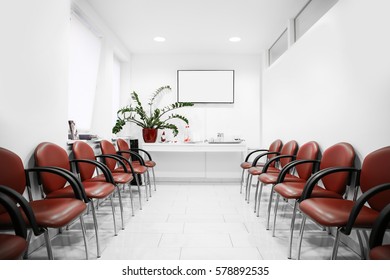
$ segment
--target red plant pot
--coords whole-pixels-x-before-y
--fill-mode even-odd
[[[143,131],[143,138],[145,143],[152,143],[156,142],[158,129],[150,128],[143,128],[142,133]]]

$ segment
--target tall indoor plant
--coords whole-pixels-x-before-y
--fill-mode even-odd
[[[143,137],[145,142],[155,142],[156,140],[158,129],[168,129],[172,130],[175,137],[178,133],[178,127],[169,121],[175,119],[179,119],[183,121],[187,124],[190,122],[188,120],[185,116],[177,114],[167,114],[172,111],[180,108],[193,106],[194,104],[190,102],[176,102],[164,107],[160,109],[154,107],[154,103],[159,95],[167,91],[171,90],[171,86],[162,86],[155,91],[148,103],[148,110],[145,110],[139,98],[138,94],[134,91],[130,94],[134,102],[128,106],[122,108],[118,110],[116,123],[111,132],[115,134],[121,131],[127,122],[134,123],[143,129]]]

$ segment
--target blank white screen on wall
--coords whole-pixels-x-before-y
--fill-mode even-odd
[[[177,70],[177,94],[179,102],[208,103],[234,103],[234,70]]]

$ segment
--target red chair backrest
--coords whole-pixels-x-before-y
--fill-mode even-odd
[[[119,138],[118,140],[117,138],[117,142],[118,150],[121,151],[129,151],[130,149],[130,147],[128,143],[123,139]],[[131,155],[127,153],[123,153],[122,156],[128,159],[130,159],[130,157]]]
[[[324,151],[322,156],[320,165],[320,169],[323,169],[331,167],[353,167],[355,159],[355,152],[353,147],[348,143],[343,143],[343,142],[334,145],[328,148]],[[347,181],[349,176],[347,172],[340,172],[342,173],[337,173],[326,176],[322,179],[323,184],[326,189],[333,191],[337,193],[342,194],[346,191]]]
[[[102,140],[100,144],[102,153],[104,155],[116,155],[116,150],[114,145],[110,142],[106,140]],[[112,171],[115,169],[117,162],[117,161],[113,159],[105,158],[105,162],[108,168]]]
[[[82,141],[75,141],[77,142],[73,143],[72,149],[73,153],[75,159],[81,159],[96,160],[95,155],[93,149],[89,144]],[[94,174],[95,170],[95,166],[91,164],[85,163],[77,163],[78,165],[78,170],[80,174],[80,177],[82,181],[92,178]]]
[[[369,154],[364,158],[361,170],[360,181],[360,187],[363,193],[376,186],[380,184],[386,183],[390,183],[390,146],[388,146],[377,150]],[[386,205],[390,204],[390,190],[386,190],[388,191],[381,192],[370,199],[369,199],[368,203],[370,207],[380,212]]]
[[[68,155],[66,151],[61,147],[53,143],[43,142],[38,145],[35,150],[34,154],[35,160],[35,164],[41,167],[45,166],[49,166],[60,167],[70,171],[70,165]],[[52,174],[42,173],[40,177],[44,193],[47,194],[60,189],[64,187],[66,183],[66,179],[56,174]]]
[[[26,186],[26,181],[25,172],[24,168],[23,163],[19,156],[12,152],[4,148],[0,148],[0,185],[3,185],[13,189],[22,195],[24,193]],[[0,214],[6,210],[0,205]]]
[[[296,159],[299,160],[309,159],[310,160],[314,160],[318,158],[319,151],[319,147],[317,142],[313,141],[306,143],[300,147],[297,153]],[[311,176],[313,169],[313,164],[310,163],[306,164],[296,165],[296,173],[297,171],[299,177],[306,180]]]
[[[280,155],[296,155],[298,148],[298,143],[294,140],[287,142],[282,148],[280,152]],[[293,160],[291,159],[293,158],[282,158],[281,157],[280,162],[281,167],[283,167]]]
[[[282,141],[279,139],[278,139],[274,141],[270,144],[268,151],[271,152],[280,152],[281,149],[283,145]],[[274,154],[270,154],[268,155],[267,156],[268,161],[269,160],[278,155]],[[275,166],[275,162],[273,162],[272,161],[271,166]]]

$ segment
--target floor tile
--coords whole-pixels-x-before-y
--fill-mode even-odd
[[[220,214],[205,214],[199,213],[201,214],[170,214],[168,220],[166,221],[171,222],[176,222],[205,223],[209,223],[224,222],[224,215]]]
[[[262,258],[257,248],[183,248],[181,252],[181,260],[258,260]]]
[[[205,248],[213,247],[211,248],[220,247],[232,247],[232,243],[229,234],[218,234],[204,233],[202,234],[163,234],[162,238],[160,242],[159,247],[196,247],[207,247]]]
[[[245,225],[242,223],[227,223],[221,222],[219,223],[185,223],[184,226],[184,233],[205,233],[203,234],[212,233],[226,233],[243,232],[247,232]]]
[[[237,260],[286,260],[292,208],[284,202],[280,203],[277,218],[275,237],[272,237],[272,230],[266,230],[268,200],[270,188],[266,187],[262,196],[259,217],[254,213],[254,188],[249,203],[245,201],[244,194],[240,194],[239,183],[230,183],[163,182],[158,184],[157,191],[152,190],[152,195],[147,202],[142,189],[142,211],[139,206],[138,194],[134,189],[134,217],[131,208],[129,190],[122,192],[124,223],[125,230],[121,230],[121,224],[118,197],[115,197],[116,220],[118,235],[114,236],[112,212],[109,201],[101,201],[97,210],[97,217],[99,228],[99,237],[102,259],[109,260]],[[85,259],[84,244],[79,222],[75,221],[68,229],[63,229],[61,234],[54,235],[55,231],[51,231],[53,253],[56,259],[71,259],[80,260]],[[308,220],[302,244],[302,259],[329,259],[333,242],[333,237]],[[95,231],[91,212],[84,217],[86,225],[90,259],[97,259]],[[358,255],[342,243],[338,255],[338,259],[359,259]],[[46,247],[41,246],[29,254],[29,259],[47,259]],[[293,246],[293,259],[296,254],[300,216],[298,215],[294,233]],[[272,211],[270,228],[272,229],[273,212]]]

